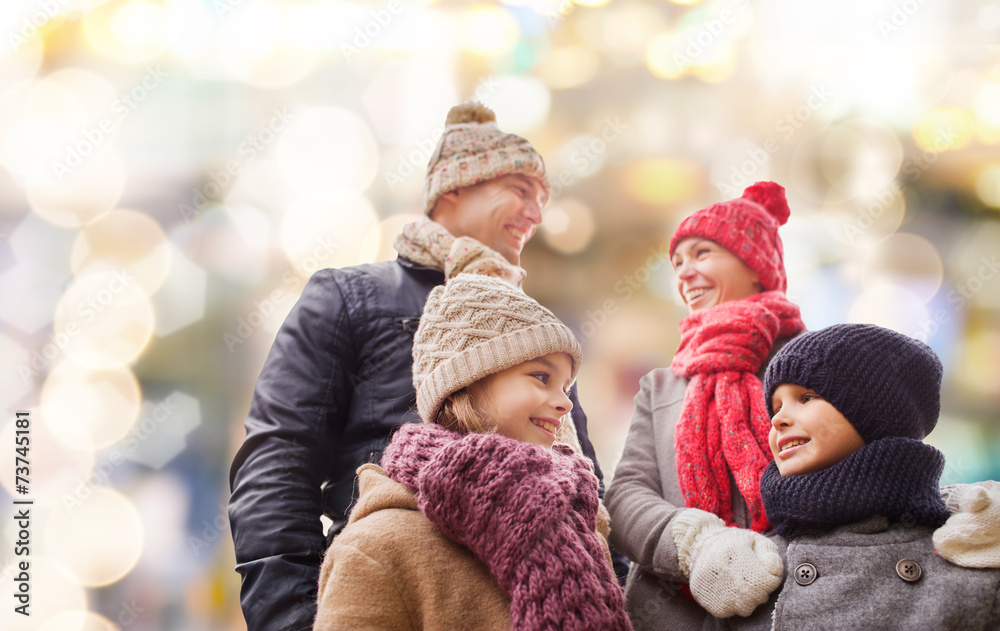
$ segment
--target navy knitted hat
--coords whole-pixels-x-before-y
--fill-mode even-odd
[[[867,444],[884,437],[895,436],[922,440],[935,426],[939,416],[942,366],[938,357],[926,344],[897,332],[870,324],[840,324],[799,336],[783,347],[770,362],[765,375],[765,392],[768,411],[773,416],[772,397],[779,384],[792,384],[811,389],[830,403],[852,423]]]

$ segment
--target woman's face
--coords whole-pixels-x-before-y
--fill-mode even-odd
[[[707,309],[728,301],[743,299],[762,291],[758,275],[730,251],[713,241],[705,238],[694,236],[682,240],[674,251],[672,263],[677,275],[679,292],[688,307],[690,313]]]
[[[547,447],[551,447],[563,422],[570,422],[568,415],[573,406],[567,394],[572,382],[572,358],[565,352],[556,352],[517,365],[480,380],[467,387],[474,406],[495,424],[497,433],[520,441]]]

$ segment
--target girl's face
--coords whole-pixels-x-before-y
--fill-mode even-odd
[[[813,391],[798,385],[782,384],[775,391],[772,398],[772,408],[775,412],[771,422],[772,426],[769,435],[769,445],[780,474],[785,476],[816,472],[835,464],[864,446],[864,441],[852,424],[832,405]]]
[[[559,429],[572,408],[568,395],[572,371],[572,359],[567,353],[556,352],[520,364],[494,374],[467,387],[472,399],[473,405],[495,424],[497,433],[521,441],[549,448],[554,442]]]
[[[712,240],[694,236],[682,240],[677,246],[673,254],[672,263],[677,274],[678,284],[678,291],[692,313],[710,308],[727,301],[739,300],[760,292],[762,288],[757,274],[730,251]]]

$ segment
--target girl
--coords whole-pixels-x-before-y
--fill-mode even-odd
[[[414,339],[413,368],[418,411],[424,423],[402,426],[384,453],[380,467],[370,463],[359,469],[359,498],[348,525],[329,547],[321,569],[315,630],[344,629],[630,629],[621,591],[612,573],[607,544],[608,518],[599,514],[598,487],[590,462],[555,439],[567,425],[571,403],[567,394],[580,365],[580,347],[572,332],[549,311],[502,280],[462,273],[430,293]]]

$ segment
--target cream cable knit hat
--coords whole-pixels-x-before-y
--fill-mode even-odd
[[[542,158],[527,140],[517,135],[500,131],[493,111],[478,102],[469,102],[451,108],[446,119],[446,127],[428,164],[423,193],[425,215],[429,214],[438,199],[443,193],[470,186],[505,175],[519,173],[540,179],[544,189],[543,206],[548,200],[551,190]]]
[[[420,418],[426,422],[433,422],[445,397],[485,377],[515,365],[555,352],[566,352],[572,357],[572,379],[576,376],[581,360],[581,347],[571,330],[547,309],[518,289],[497,278],[464,273],[430,291],[413,343],[413,379]]]

